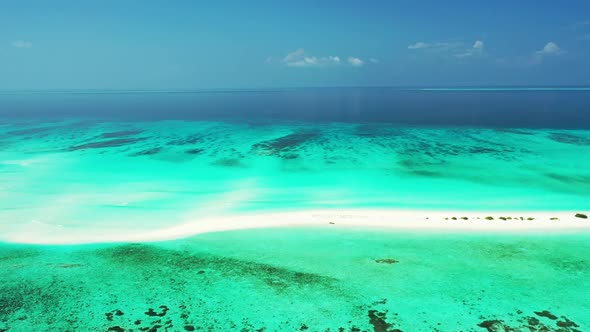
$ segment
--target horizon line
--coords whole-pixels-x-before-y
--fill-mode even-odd
[[[584,85],[558,85],[554,86],[546,85],[485,85],[463,86],[431,86],[425,85],[423,86],[319,86],[297,87],[265,87],[243,88],[186,88],[152,89],[130,88],[120,89],[98,88],[69,88],[47,89],[20,89],[8,90],[0,89],[0,95],[19,94],[58,94],[62,93],[75,94],[110,94],[118,93],[122,94],[147,93],[196,93],[219,92],[283,92],[301,90],[326,89],[391,89],[403,91],[511,91],[590,91],[590,86]]]

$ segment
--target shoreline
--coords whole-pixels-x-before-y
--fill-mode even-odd
[[[306,227],[381,229],[388,231],[495,233],[552,233],[582,231],[590,231],[590,219],[576,217],[577,212],[589,216],[588,211],[507,211],[503,212],[407,210],[400,209],[318,209],[283,212],[266,212],[217,215],[204,216],[168,227],[139,231],[135,228],[107,228],[82,230],[78,227],[67,227],[34,222],[19,226],[18,231],[0,235],[0,242],[19,244],[60,245],[125,242],[154,242],[174,240],[191,237],[199,234],[247,229],[271,228]]]

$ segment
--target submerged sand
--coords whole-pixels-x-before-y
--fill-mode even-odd
[[[121,243],[82,245],[44,245],[0,244],[0,330],[17,331],[369,331],[550,331],[561,332],[587,331],[590,325],[588,296],[590,292],[590,232],[559,234],[554,232],[501,234],[384,231],[341,228],[337,219],[334,227],[286,227],[210,233],[180,240],[151,243]]]

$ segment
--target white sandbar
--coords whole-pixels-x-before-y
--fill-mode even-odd
[[[124,227],[117,227],[115,222],[100,228],[71,227],[60,225],[52,225],[34,222],[14,228],[9,232],[0,233],[0,241],[36,244],[74,244],[108,242],[148,242],[178,239],[204,233],[244,229],[282,227],[321,227],[344,228],[376,228],[384,230],[401,230],[406,231],[502,233],[536,232],[547,233],[583,231],[590,231],[590,219],[576,218],[575,213],[584,213],[589,216],[588,211],[556,212],[547,211],[537,212],[525,211],[487,212],[478,212],[384,209],[326,209],[283,212],[249,213],[204,216],[188,221],[169,226],[165,224],[158,228],[142,229],[141,224],[134,228]],[[506,221],[500,218],[513,218]]]

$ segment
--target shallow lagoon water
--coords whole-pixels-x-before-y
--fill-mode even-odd
[[[590,234],[534,235],[508,235],[408,233],[371,232],[360,230],[288,228],[284,229],[238,231],[206,234],[186,239],[160,243],[63,246],[2,245],[0,262],[1,292],[0,328],[12,331],[48,330],[72,331],[76,330],[145,331],[160,326],[158,330],[179,331],[297,331],[496,331],[485,327],[497,320],[518,331],[584,331],[590,327],[590,283]]]
[[[50,226],[56,231],[98,232],[113,225],[121,234],[156,229],[212,215],[319,208],[399,208],[445,210],[587,211],[590,207],[590,173],[586,156],[590,154],[589,92],[582,91],[453,91],[321,90],[184,94],[10,94],[0,96],[0,242],[26,235],[32,227]],[[501,323],[516,330],[582,331],[589,328],[589,234],[516,235],[379,233],[363,230],[327,229],[252,230],[207,234],[170,242],[135,244],[130,243],[69,246],[31,246],[5,243],[0,246],[0,330],[20,331],[43,330],[191,330],[340,331],[493,331]]]
[[[28,231],[23,226],[37,223],[92,230],[114,222],[122,230],[134,230],[138,224],[146,228],[185,222],[205,215],[254,211],[314,208],[344,208],[359,207],[466,210],[538,210],[549,211],[572,210],[586,211],[590,206],[590,173],[585,156],[590,154],[590,131],[555,129],[434,128],[350,123],[268,125],[260,126],[239,123],[204,121],[101,122],[77,119],[46,123],[30,122],[6,125],[0,128],[2,147],[0,154],[0,229],[3,235]]]

